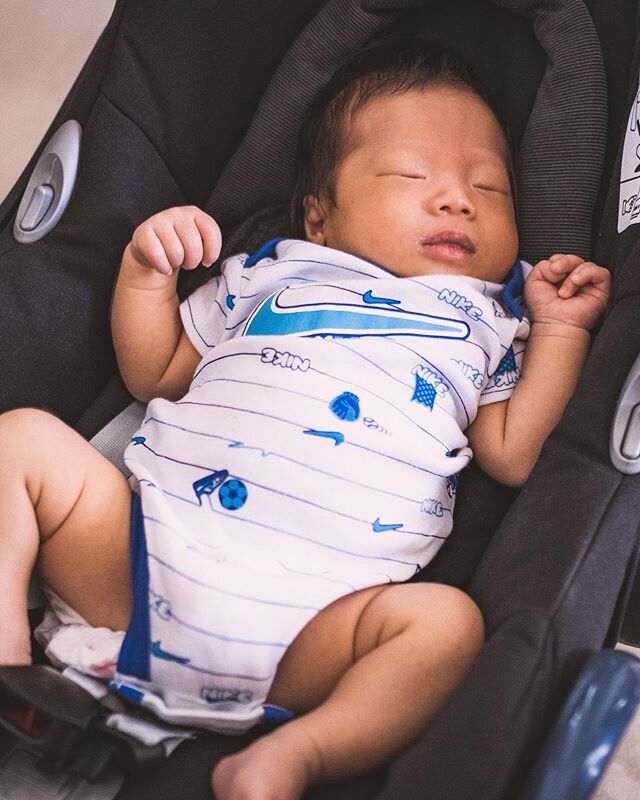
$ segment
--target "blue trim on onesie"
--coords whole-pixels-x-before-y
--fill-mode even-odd
[[[130,553],[132,577],[133,603],[131,620],[120,651],[117,670],[120,674],[133,676],[146,681],[150,681],[150,631],[149,608],[149,574],[146,542],[140,496],[133,491],[131,509],[130,544]]]
[[[262,729],[271,730],[282,724],[291,720],[295,717],[295,714],[287,709],[271,704],[265,703],[263,707],[263,717],[261,723]]]
[[[261,260],[265,258],[277,258],[276,247],[279,242],[284,241],[285,237],[278,237],[270,240],[260,247],[258,251],[257,251],[246,260],[244,264],[244,268],[249,268],[254,266]]]
[[[522,294],[524,287],[524,279],[522,263],[518,260],[516,261],[508,275],[502,294],[502,301],[507,310],[510,312],[519,320],[523,320],[523,310],[517,298]]]

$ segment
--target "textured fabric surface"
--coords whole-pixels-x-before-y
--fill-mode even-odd
[[[164,0],[119,0],[108,28],[55,120],[52,130],[71,117],[84,128],[78,178],[70,203],[58,226],[40,241],[20,246],[12,236],[13,212],[27,179],[18,182],[3,205],[0,235],[0,270],[3,278],[0,304],[0,411],[19,406],[45,407],[74,425],[102,392],[116,371],[108,320],[113,284],[124,248],[136,225],[164,207],[186,203],[203,203],[212,190],[216,178],[241,137],[270,76],[294,37],[321,4],[322,0],[273,0],[267,4],[249,0]],[[83,432],[94,433],[94,420],[84,419]]]
[[[537,0],[495,0],[498,4],[533,18],[536,35],[548,54],[549,66],[540,87],[522,144],[518,173],[521,249],[526,258],[534,262],[554,252],[572,252],[587,258],[591,251],[593,213],[599,189],[606,144],[607,109],[605,76],[599,40],[589,14],[580,0],[559,0],[542,4]]]

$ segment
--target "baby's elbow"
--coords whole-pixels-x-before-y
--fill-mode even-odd
[[[525,484],[533,468],[533,464],[523,459],[513,459],[500,462],[495,460],[489,465],[483,467],[488,474],[500,483],[510,488],[519,489]]]
[[[501,483],[511,488],[520,489],[526,482],[530,474],[531,469],[514,468],[514,469],[506,473],[502,479],[499,479]]]
[[[127,389],[134,399],[146,405],[153,399],[153,395],[142,387],[141,387],[127,383],[125,384]]]
[[[131,394],[134,399],[146,405],[155,397],[157,396],[148,385],[141,381],[134,378],[133,379],[123,375],[122,378],[127,391]]]
[[[184,396],[186,390],[184,391],[177,387],[168,383],[160,382],[152,383],[132,382],[125,382],[126,387],[132,396],[138,401],[147,405],[154,399],[160,398],[175,402]]]

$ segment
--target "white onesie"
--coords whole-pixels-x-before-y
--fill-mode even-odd
[[[501,301],[504,285],[444,274],[400,279],[376,265],[342,252],[297,240],[272,241],[252,259],[243,254],[226,260],[222,275],[205,284],[180,306],[185,330],[202,357],[186,397],[176,402],[154,399],[125,456],[141,500],[142,514],[133,519],[134,621],[124,641],[114,688],[171,721],[195,724],[225,732],[242,731],[263,718],[265,700],[281,656],[300,630],[315,614],[340,596],[375,584],[408,579],[431,560],[451,530],[457,475],[472,457],[464,432],[476,416],[478,405],[508,399],[517,380],[529,322],[513,315]]]

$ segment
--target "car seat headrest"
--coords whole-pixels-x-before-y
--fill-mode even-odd
[[[605,149],[607,120],[605,71],[598,38],[589,13],[581,0],[494,0],[495,5],[532,20],[534,33],[548,60],[518,151],[517,172],[521,256],[534,263],[554,252],[573,252],[585,257],[590,255],[593,214],[600,183]],[[222,173],[206,208],[216,217],[226,231],[235,231],[255,213],[286,203],[292,186],[297,134],[305,112],[313,96],[352,53],[416,8],[431,5],[427,0],[330,0],[296,39],[277,70],[262,99],[244,139]],[[289,233],[281,228],[269,230],[269,236]],[[282,224],[282,214],[278,211],[273,218]],[[477,42],[479,48],[490,46],[484,41]]]

